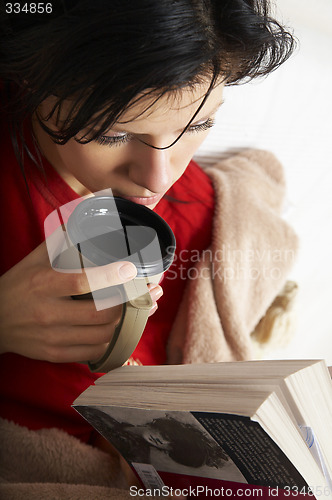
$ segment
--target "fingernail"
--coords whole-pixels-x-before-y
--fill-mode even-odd
[[[157,286],[151,289],[150,290],[150,294],[152,299],[154,300],[158,300],[163,294],[163,289],[159,286],[157,284]]]
[[[154,304],[151,309],[150,308],[149,315],[148,314],[149,318],[151,315],[155,313],[155,312],[158,308],[158,304]]]
[[[119,276],[123,279],[131,279],[135,277],[137,273],[136,274],[136,269],[133,265],[129,264],[123,264],[119,269]]]

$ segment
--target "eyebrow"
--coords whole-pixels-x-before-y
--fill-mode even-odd
[[[210,116],[215,114],[225,101],[222,99],[221,101],[217,103],[215,107],[207,114],[197,120],[190,125],[195,125],[195,123],[208,119]]]
[[[197,123],[208,119],[210,116],[215,114],[225,101],[223,98],[222,100],[218,102],[214,108],[207,114],[191,123],[189,128]],[[118,130],[116,124],[115,126],[111,128],[108,132],[114,131],[115,132],[122,133],[120,132],[126,133],[130,135],[141,135],[135,132],[126,131],[124,128],[119,128]],[[186,124],[184,127],[176,131],[175,132],[175,133],[180,132],[185,129],[187,126]],[[106,131],[104,135],[108,135]]]

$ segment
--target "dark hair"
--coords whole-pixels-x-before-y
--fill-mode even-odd
[[[173,460],[179,464],[194,468],[205,466],[217,468],[222,468],[229,459],[228,455],[224,452],[220,445],[210,438],[198,428],[189,423],[183,422],[174,418],[168,413],[164,417],[156,418],[142,425],[134,425],[128,422],[120,421],[96,407],[81,406],[76,408],[97,430],[101,434],[130,462],[149,462],[151,445],[143,436],[143,430],[157,432],[169,443],[169,447],[164,451]]]
[[[150,430],[157,431],[170,443],[170,447],[168,454],[170,458],[179,464],[195,468],[205,465],[217,468],[222,467],[228,460],[228,456],[223,451],[221,447],[211,439],[201,432],[201,430],[188,423],[182,422],[167,415],[163,418],[154,419],[148,426]]]
[[[82,142],[95,139],[106,131],[133,102],[147,93],[157,99],[166,93],[209,80],[212,87],[220,76],[230,85],[269,74],[290,56],[295,44],[293,36],[268,15],[268,0],[59,0],[53,3],[53,12],[49,14],[3,14],[0,41],[0,78],[4,86],[8,113],[14,136],[23,138],[21,126],[24,119],[35,113],[38,119],[38,105],[51,94],[57,98],[48,118],[58,116],[65,100],[70,100],[71,104],[67,117],[58,127],[59,131],[54,133],[39,116],[40,124],[58,144],[64,144],[73,137]],[[77,139],[78,134],[87,127],[93,132]]]

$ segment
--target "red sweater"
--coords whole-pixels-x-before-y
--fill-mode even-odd
[[[158,302],[159,307],[157,311],[149,320],[142,337],[132,357],[144,364],[162,364],[166,362],[166,343],[184,290],[186,271],[195,264],[190,263],[188,256],[195,255],[208,247],[210,243],[214,201],[214,192],[210,181],[206,174],[192,160],[183,175],[170,190],[167,194],[175,198],[189,203],[180,203],[163,198],[154,210],[173,228],[177,244],[175,261],[164,277],[162,284],[164,295]],[[9,353],[1,356],[0,365],[0,382],[1,416],[32,429],[57,427],[85,441],[89,441],[92,429],[71,406],[76,397],[91,384],[100,375],[91,373],[86,365],[77,363],[64,363],[58,364],[30,359],[16,354]],[[58,207],[79,196],[67,185],[48,162],[44,160],[45,176],[37,171],[37,167],[26,156],[24,165],[29,189],[30,199],[24,179],[17,162],[6,127],[2,127],[0,139],[1,163],[1,225],[3,238],[1,264],[1,275],[21,260],[44,240],[43,224],[46,216]]]

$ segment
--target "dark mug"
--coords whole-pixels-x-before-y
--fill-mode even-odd
[[[121,319],[103,356],[95,361],[88,361],[89,369],[94,372],[106,372],[122,365],[128,360],[135,349],[142,335],[153,303],[147,287],[147,283],[159,283],[163,274],[173,262],[175,249],[175,237],[169,225],[158,215],[146,207],[121,198],[97,193],[97,195],[83,199],[71,213],[66,224],[62,224],[61,228],[65,236],[66,243],[55,257],[49,253],[53,268],[60,270],[94,267],[125,260],[131,262],[137,267],[137,276],[132,280],[120,286],[112,287],[75,297],[75,299],[93,298],[98,310],[98,303],[111,295],[118,297],[118,302],[123,304]]]

